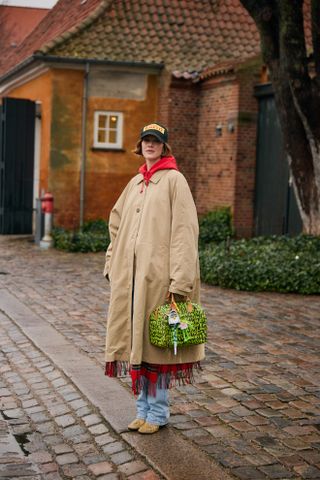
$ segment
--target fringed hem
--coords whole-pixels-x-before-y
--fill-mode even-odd
[[[105,369],[105,375],[111,377],[120,377],[127,376],[130,372],[130,366],[129,362],[125,361],[113,361],[111,362],[106,362]]]
[[[170,365],[159,365],[149,364],[144,362],[140,365],[131,365],[127,362],[121,361],[116,361],[112,362],[107,362],[105,372],[106,375],[112,377],[118,377],[127,375],[130,373],[132,381],[132,389],[134,394],[138,395],[142,389],[147,388],[149,395],[156,396],[156,387],[163,389],[168,389],[178,385],[192,384],[194,381],[194,372],[202,369],[200,362],[196,362]]]

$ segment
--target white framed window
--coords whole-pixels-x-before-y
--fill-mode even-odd
[[[123,113],[119,112],[109,111],[94,111],[94,139],[93,146],[99,148],[105,148],[120,149],[122,148],[123,134]]]

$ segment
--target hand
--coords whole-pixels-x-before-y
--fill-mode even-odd
[[[178,294],[175,294],[174,292],[173,296],[176,303],[186,302],[187,300],[187,296],[182,295]],[[169,299],[171,300],[171,293]]]

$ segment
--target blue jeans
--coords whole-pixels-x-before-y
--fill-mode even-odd
[[[169,409],[169,400],[168,389],[160,388],[157,385],[156,392],[156,396],[149,395],[147,385],[145,385],[140,393],[136,402],[137,412],[137,418],[144,419],[149,423],[162,426],[167,424],[170,416]]]

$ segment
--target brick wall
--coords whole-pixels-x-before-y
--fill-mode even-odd
[[[185,174],[194,196],[198,212],[201,215],[223,206],[231,206],[237,237],[252,237],[254,226],[254,205],[255,183],[257,102],[253,94],[253,87],[258,82],[259,66],[254,64],[244,66],[239,70],[210,77],[198,83],[182,79],[173,79],[170,88],[162,98],[163,111],[166,112],[167,124],[170,130],[171,143],[181,171]],[[221,135],[217,134],[217,127],[221,127]]]
[[[196,166],[197,158],[196,154],[197,136],[197,127],[199,118],[198,114],[199,100],[199,87],[190,80],[178,79],[174,79],[171,85],[169,101],[169,116],[170,142],[180,170],[186,177],[192,192],[195,196],[196,176]]]
[[[221,206],[230,206],[234,209],[234,197],[237,151],[237,128],[236,121],[238,110],[238,99],[239,89],[236,77],[233,73],[205,80],[201,85],[199,111],[197,150],[196,191],[196,202],[199,214],[203,214]],[[221,136],[217,136],[216,129],[221,126]],[[234,129],[231,133],[228,129],[228,125],[233,125]]]
[[[158,81],[158,95],[157,114],[157,118],[152,120],[158,121],[168,127],[169,125],[169,119],[170,97],[171,73],[165,70],[163,70],[160,75]]]
[[[259,82],[259,75],[261,67],[259,63],[255,63],[244,66],[237,74],[240,89],[239,100],[238,129],[238,148],[236,168],[234,219],[237,237],[251,237],[254,233],[254,209],[255,187],[256,152],[257,132],[257,120],[258,104],[257,100],[254,96],[254,86]]]

